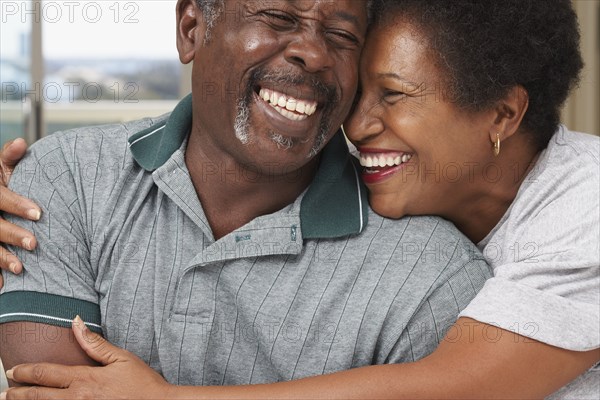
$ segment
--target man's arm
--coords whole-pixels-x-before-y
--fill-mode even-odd
[[[132,353],[112,345],[101,336],[89,330],[77,316],[72,322],[72,330],[74,342],[83,353],[82,358],[88,357],[102,367],[83,366],[79,365],[73,366],[46,363],[30,364],[21,364],[7,370],[7,377],[14,382],[22,383],[21,387],[13,387],[0,395],[1,400],[24,399],[111,399],[119,398],[132,399],[172,399],[171,391],[176,387],[169,384],[158,374]],[[76,354],[74,362],[79,362],[80,356]],[[71,346],[67,343],[66,350],[72,350]],[[62,362],[66,357],[59,355]],[[48,351],[47,345],[42,350]],[[21,357],[22,353],[16,357]]]
[[[71,329],[32,322],[11,322],[0,325],[0,354],[5,370],[8,370],[19,364],[28,363],[56,363],[66,365],[99,365],[90,358],[81,348],[75,338]],[[9,381],[10,386],[15,386],[14,382]]]
[[[40,220],[41,210],[35,203],[10,191],[7,187],[14,168],[19,161],[25,154],[27,147],[26,142],[22,139],[17,139],[5,144],[0,152],[0,211],[34,221]],[[27,250],[33,250],[36,246],[36,240],[32,233],[16,225],[10,223],[0,217],[0,242],[10,244],[21,247]],[[0,269],[14,273],[20,273],[22,270],[22,263],[15,255],[2,246],[0,246]],[[3,285],[3,278],[0,274],[0,289]]]
[[[21,259],[23,270],[21,276],[6,274],[5,287],[0,295],[0,329],[1,351],[4,366],[9,369],[16,364],[35,361],[56,362],[67,364],[90,365],[90,359],[86,357],[70,334],[70,320],[79,314],[100,331],[100,316],[97,293],[94,286],[96,273],[89,260],[85,212],[76,207],[81,198],[76,186],[77,178],[67,157],[60,137],[53,135],[33,145],[27,155],[15,169],[11,177],[11,190],[21,196],[29,197],[44,209],[40,219],[35,225],[24,219],[13,216],[6,216],[7,220],[23,229],[35,230],[39,246],[32,252],[26,252],[14,246],[7,247]]]

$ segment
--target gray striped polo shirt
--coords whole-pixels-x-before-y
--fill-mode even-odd
[[[202,385],[263,383],[299,378],[367,365],[411,361],[429,354],[491,273],[475,247],[448,222],[434,217],[416,217],[390,221],[371,212],[354,163],[341,134],[336,135],[323,151],[321,164],[313,183],[296,201],[272,215],[263,215],[219,240],[214,239],[184,161],[186,138],[191,124],[192,106],[189,96],[168,116],[119,125],[84,128],[52,135],[34,144],[10,181],[11,189],[34,200],[43,210],[42,220],[35,224],[13,217],[8,219],[34,232],[40,245],[33,253],[11,248],[23,260],[24,272],[21,276],[5,275],[6,284],[0,296],[0,322],[33,321],[67,328],[76,313],[113,343],[136,354],[173,384]],[[235,175],[239,172],[214,169],[224,179],[251,179]]]

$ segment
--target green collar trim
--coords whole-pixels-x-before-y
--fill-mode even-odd
[[[308,239],[333,238],[357,234],[361,232],[368,222],[368,205],[367,190],[360,178],[359,170],[348,150],[344,135],[340,130],[330,141],[322,151],[321,164],[313,181],[302,201],[300,213],[303,237]]]
[[[138,164],[147,171],[152,172],[162,166],[181,145],[190,131],[192,120],[192,95],[190,94],[181,101],[166,120],[152,126],[133,135],[128,139],[130,151]]]
[[[360,233],[367,224],[368,216],[368,206],[367,191],[360,178],[359,169],[348,149],[343,133],[339,131],[330,141],[322,151],[321,164],[313,182],[302,199],[300,214],[302,237],[306,239],[316,239],[337,238]],[[147,171],[152,172],[162,166],[181,145],[189,133],[192,122],[192,98],[191,93],[179,103],[167,119],[129,137],[129,148],[136,162]]]

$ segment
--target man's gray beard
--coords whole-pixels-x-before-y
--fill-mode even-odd
[[[307,156],[308,159],[315,157],[322,149],[325,145],[327,136],[331,128],[331,123],[327,121],[327,117],[324,117],[321,122],[319,128],[319,132],[315,140],[315,142],[311,150]]]
[[[238,112],[234,124],[234,128],[235,134],[238,139],[242,144],[247,145],[249,142],[249,122],[250,112],[247,98],[241,98],[238,102]]]
[[[238,100],[237,115],[234,124],[235,135],[242,144],[246,145],[250,143],[249,125],[250,115],[250,111],[249,104],[252,98],[247,96]],[[308,159],[315,157],[322,149],[326,142],[327,134],[331,128],[331,124],[327,120],[327,115],[322,120],[320,124],[318,133],[312,148],[307,156]],[[287,150],[291,149],[294,145],[294,140],[275,132],[270,132],[270,139],[280,148]]]

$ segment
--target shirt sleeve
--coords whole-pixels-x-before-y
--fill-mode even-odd
[[[504,225],[485,247],[484,254],[494,267],[494,277],[487,282],[482,290],[461,315],[475,319],[557,347],[577,351],[585,351],[600,347],[600,205],[600,181],[597,159],[582,161],[583,157],[579,157],[579,165],[570,165],[566,161],[536,178],[531,184],[529,190],[516,200]]]
[[[85,206],[82,202],[81,185],[74,172],[76,165],[68,159],[69,155],[61,141],[63,134],[54,134],[34,144],[15,170],[8,186],[18,194],[30,198],[42,208],[41,220],[35,223],[8,215],[4,216],[7,220],[33,232],[38,242],[37,248],[31,252],[12,246],[7,247],[23,262],[24,272],[20,275],[4,274],[5,285],[0,294],[0,323],[20,321],[38,322],[63,327],[70,327],[72,319],[78,314],[92,330],[100,331],[101,320],[95,283],[97,274],[90,262],[90,242],[87,231]]]

